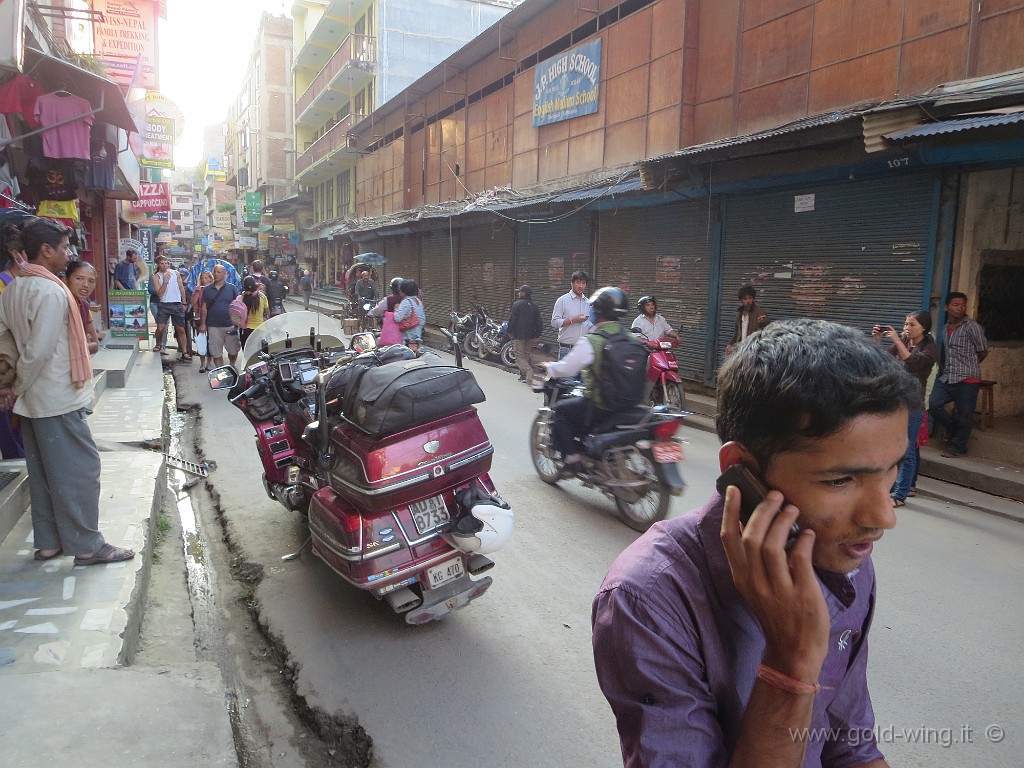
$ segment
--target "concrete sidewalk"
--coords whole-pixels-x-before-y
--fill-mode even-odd
[[[71,557],[35,562],[30,515],[25,513],[24,489],[20,481],[12,483],[23,495],[0,498],[14,525],[0,546],[0,677],[0,722],[4,723],[4,765],[37,766],[67,759],[79,766],[140,765],[165,766],[237,766],[224,684],[216,666],[206,663],[145,670],[131,668],[146,600],[155,516],[154,501],[157,484],[165,482],[164,458],[160,450],[147,450],[144,445],[163,446],[164,378],[160,354],[138,349],[135,340],[110,340],[118,349],[103,350],[94,358],[97,369],[107,365],[90,424],[102,458],[100,528],[110,543],[135,549],[138,555],[129,562],[76,568]],[[20,503],[21,514],[10,512]]]

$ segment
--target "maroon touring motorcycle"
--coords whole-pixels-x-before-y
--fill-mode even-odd
[[[426,623],[467,605],[490,588],[492,577],[481,575],[495,565],[488,555],[503,547],[511,538],[514,514],[495,489],[488,474],[494,450],[473,405],[485,398],[469,370],[447,364],[431,353],[416,354],[401,344],[378,349],[371,333],[356,334],[346,347],[340,322],[311,312],[292,312],[270,319],[251,334],[243,351],[244,369],[223,366],[209,373],[210,386],[228,390],[229,401],[241,410],[254,427],[267,495],[287,508],[307,515],[313,552],[348,583],[385,601],[410,624]]]

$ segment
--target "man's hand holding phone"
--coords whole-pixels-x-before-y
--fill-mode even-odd
[[[795,506],[786,502],[780,492],[768,489],[745,467],[740,467],[729,482],[729,474],[724,476],[725,501],[721,536],[735,585],[759,621],[766,640],[764,663],[787,676],[808,683],[815,683],[827,652],[830,622],[827,606],[812,566],[814,532],[807,530],[800,532],[787,550],[799,512]],[[748,508],[754,502],[747,521],[743,524],[743,508]],[[736,479],[735,474],[743,471],[751,477]]]

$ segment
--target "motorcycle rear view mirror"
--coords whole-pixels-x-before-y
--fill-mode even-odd
[[[365,333],[358,333],[352,336],[350,348],[355,351],[360,352],[364,352],[371,351],[377,347],[376,340],[372,333],[367,332]]]
[[[209,384],[211,389],[221,389],[233,387],[237,382],[238,378],[238,374],[232,365],[226,365],[214,369],[208,373]]]

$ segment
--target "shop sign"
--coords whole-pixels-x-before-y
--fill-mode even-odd
[[[140,250],[140,254],[145,261],[152,262],[155,254],[154,234],[150,228],[144,228],[139,231],[139,240],[142,245],[142,249]]]
[[[112,290],[108,291],[109,325],[112,337],[133,337],[143,339],[148,336],[148,311],[147,307],[148,291],[132,291]]]
[[[214,213],[214,225],[217,229],[226,230],[231,230],[231,212],[221,212],[219,211]]]
[[[261,193],[257,191],[245,192],[245,218],[247,222],[256,223],[260,221],[262,206],[261,197]]]
[[[152,90],[158,89],[157,46],[157,24],[158,2],[151,0],[92,0],[96,18],[103,18],[102,22],[94,21],[94,34],[96,53],[104,65],[111,79],[123,87],[142,87]]]
[[[123,259],[128,249],[132,249],[141,255],[143,252],[143,243],[139,240],[131,238],[121,238],[119,241],[119,253],[121,258]]]
[[[141,182],[139,200],[130,202],[130,208],[133,210],[149,212],[157,212],[170,211],[170,183],[151,183]]]
[[[601,38],[585,44],[536,65],[532,125],[536,127],[597,112],[600,80],[601,50]]]
[[[173,153],[175,130],[174,119],[152,115],[147,115],[143,148],[143,153],[139,160],[140,166],[165,169],[174,169]]]

